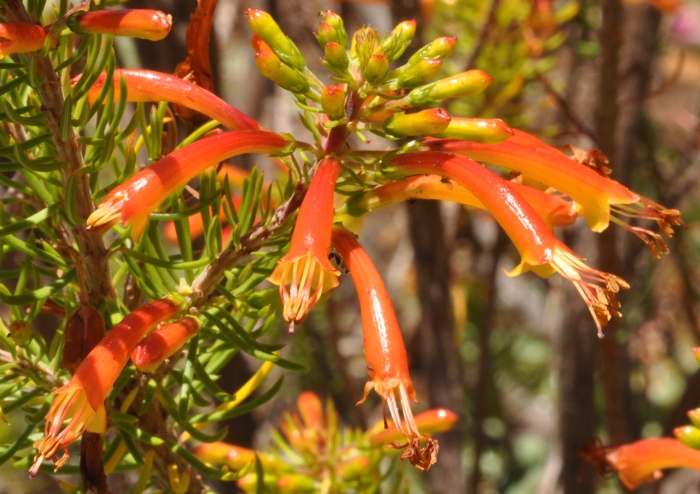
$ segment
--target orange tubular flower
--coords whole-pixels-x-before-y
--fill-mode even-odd
[[[4,23],[0,23],[0,57],[4,57],[11,54],[18,53],[22,53],[39,50],[43,48],[48,32],[47,30],[40,26],[32,24],[20,22],[8,22]]]
[[[68,28],[77,33],[83,34],[90,33],[139,38],[155,41],[161,40],[167,36],[171,28],[171,16],[157,10],[141,9],[119,9],[115,10],[104,10],[84,12],[79,12],[69,17],[67,21]]]
[[[69,383],[53,392],[58,395],[51,405],[46,418],[45,438],[33,444],[38,451],[30,472],[31,477],[35,477],[43,460],[54,460],[57,470],[67,463],[69,456],[67,447],[73,442],[86,430],[93,432],[104,432],[106,428],[106,418],[104,401],[125,365],[134,346],[150,329],[159,323],[171,318],[181,310],[184,300],[177,295],[148,303],[128,315],[103,338],[81,363]],[[64,454],[57,460],[57,452],[62,449]],[[68,425],[62,429],[65,420],[69,420]]]
[[[290,251],[280,260],[278,265],[269,278],[271,282],[280,286],[280,294],[284,305],[283,318],[289,325],[290,334],[294,332],[294,326],[304,321],[310,311],[316,304],[324,293],[337,286],[339,273],[329,261],[334,210],[333,206],[334,192],[336,181],[342,169],[340,162],[334,158],[328,157],[320,162],[301,206],[291,240]]]
[[[439,200],[450,201],[481,209],[486,209],[483,203],[468,189],[456,183],[452,183],[441,177],[433,175],[407,177],[403,180],[397,180],[370,190],[349,199],[338,212],[348,214],[352,216],[360,216],[366,213],[404,201],[416,199]],[[549,227],[570,225],[578,218],[575,203],[566,200],[559,194],[547,194],[531,187],[512,182],[508,182],[510,186],[528,202]]]
[[[165,360],[177,352],[191,338],[197,333],[200,328],[200,322],[196,317],[188,316],[173,323],[160,327],[148,335],[139,342],[131,353],[131,359],[137,368],[143,372],[152,372]]]
[[[427,470],[437,461],[438,443],[420,432],[411,409],[411,401],[416,402],[415,393],[409,372],[405,347],[393,306],[380,276],[368,255],[349,231],[337,227],[333,232],[332,242],[352,277],[359,297],[367,368],[370,379],[365,385],[364,396],[357,404],[363,404],[372,388],[380,395],[388,407],[392,420],[407,440],[406,444],[390,443],[397,449],[406,448],[400,459],[408,459],[416,467]],[[402,423],[397,400],[397,393],[402,408],[404,420]],[[426,447],[420,447],[421,438],[427,441]]]
[[[679,440],[668,438],[655,438],[638,441],[618,448],[613,448],[606,453],[606,459],[609,465],[617,471],[621,482],[629,489],[633,489],[644,482],[657,481],[664,475],[661,470],[665,469],[682,467],[700,470],[700,451],[691,448],[684,445]]]
[[[415,422],[419,431],[426,435],[430,435],[447,431],[457,422],[458,416],[450,410],[442,408],[430,409],[415,416]],[[385,445],[400,440],[403,436],[401,430],[391,423],[388,428],[384,428],[384,422],[380,421],[369,431],[371,444],[378,445]]]
[[[213,464],[222,464],[227,466],[232,470],[236,471],[242,469],[255,460],[256,455],[255,451],[242,447],[222,442],[216,442],[212,443],[203,443],[193,449],[193,453],[203,461]]]
[[[414,174],[435,174],[452,179],[472,192],[492,214],[512,240],[521,255],[521,263],[508,275],[516,276],[529,270],[535,271],[540,276],[547,277],[556,272],[572,281],[586,303],[596,323],[599,336],[602,336],[602,327],[614,316],[620,316],[616,294],[620,288],[628,288],[627,282],[618,277],[592,269],[585,265],[577,255],[555,237],[535,211],[518,193],[511,183],[504,180],[471,159],[446,153],[426,152],[400,154],[385,164],[389,166],[384,172],[390,176],[402,176]]]
[[[668,249],[659,235],[646,229],[630,226],[610,214],[611,210],[621,216],[634,217],[656,221],[664,234],[671,237],[673,233],[672,226],[682,224],[678,210],[670,210],[636,194],[617,182],[601,175],[591,168],[572,159],[538,139],[524,132],[514,129],[514,136],[503,142],[496,144],[485,144],[466,141],[428,139],[425,144],[431,149],[446,151],[462,155],[478,161],[486,162],[505,167],[519,172],[568,195],[579,204],[591,229],[597,232],[603,231],[611,221],[629,230],[646,242],[657,259],[660,253],[666,253]]]
[[[114,80],[115,100],[120,97],[120,78],[124,78],[127,88],[127,101],[134,102],[166,101],[177,104],[204,114],[232,130],[261,130],[261,126],[253,119],[205,89],[172,75],[153,71],[134,69],[115,69],[113,76]],[[106,74],[103,72],[88,92],[88,101],[93,104],[105,83]]]
[[[291,142],[281,135],[269,132],[257,131],[235,131],[223,133],[199,140],[166,156],[154,164],[138,173],[111,191],[100,205],[87,220],[88,228],[97,232],[105,231],[120,220],[125,225],[133,225],[132,236],[137,241],[146,226],[150,214],[169,196],[185,185],[194,177],[211,166],[233,156],[248,153],[281,153],[289,151]]]

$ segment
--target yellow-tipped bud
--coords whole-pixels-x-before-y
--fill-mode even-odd
[[[409,114],[403,113],[398,113],[394,115],[385,122],[383,127],[386,132],[396,137],[403,137],[419,135],[433,135],[444,131],[449,125],[451,118],[449,114],[446,110],[438,108],[439,109],[431,109]]]
[[[429,58],[442,59],[447,58],[452,52],[457,41],[457,38],[451,37],[440,37],[420,49],[410,57],[408,63],[412,65],[416,64],[421,60]]]
[[[306,65],[305,61],[301,53],[294,43],[284,33],[269,13],[256,9],[249,9],[245,12],[252,31],[262,39],[275,53],[284,63],[298,70],[303,70]]]
[[[255,54],[255,62],[261,74],[273,81],[281,87],[290,91],[296,94],[305,94],[310,88],[309,83],[305,76],[298,70],[288,65],[284,64],[276,54],[271,52],[264,52]]]
[[[491,84],[494,78],[482,70],[471,70],[454,75],[451,77],[439,80],[431,84],[416,88],[408,94],[409,102],[413,105],[424,105],[438,103],[445,99],[463,97],[479,93]]]
[[[436,137],[475,141],[476,142],[493,144],[502,142],[514,135],[513,131],[506,123],[499,119],[461,118],[453,118],[446,129],[442,132],[435,135]]]
[[[329,85],[324,88],[321,94],[321,103],[324,113],[332,120],[341,120],[346,116],[345,107],[345,102],[346,96],[344,86],[340,85]]]
[[[401,72],[398,77],[397,83],[400,88],[408,89],[425,84],[436,77],[439,73],[442,65],[442,61],[437,59],[424,59],[413,65],[406,66]]]
[[[364,71],[367,82],[374,85],[382,83],[387,75],[389,67],[389,61],[384,54],[376,54],[371,56]]]

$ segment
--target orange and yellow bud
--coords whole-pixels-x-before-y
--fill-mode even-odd
[[[368,83],[375,85],[381,84],[385,79],[387,75],[389,67],[389,61],[385,54],[374,54],[369,59],[364,71],[365,77]]]
[[[183,307],[184,299],[177,294],[152,302],[137,309],[128,315],[104,337],[82,362],[69,383],[53,392],[58,396],[51,405],[46,417],[45,438],[35,443],[34,447],[38,449],[31,471],[31,476],[35,476],[43,460],[54,460],[57,469],[64,465],[69,459],[67,447],[86,430],[93,432],[105,432],[106,420],[104,401],[120,374],[137,342],[156,325],[175,316]],[[59,460],[56,456],[59,450],[63,450],[63,455]],[[66,420],[70,421],[64,428],[63,425]]]
[[[280,294],[284,305],[283,318],[289,325],[290,332],[294,332],[294,327],[304,321],[310,311],[318,302],[323,294],[338,285],[338,272],[329,261],[334,210],[333,206],[335,183],[342,169],[340,162],[334,158],[328,157],[319,163],[300,209],[292,236],[289,253],[283,257],[269,279],[273,283],[280,286]]]
[[[442,59],[449,57],[452,52],[457,41],[457,38],[453,37],[440,37],[417,51],[410,57],[408,63],[412,65],[416,64],[421,60],[429,58]]]
[[[126,226],[133,225],[132,238],[138,239],[146,226],[150,214],[167,198],[189,182],[193,178],[211,166],[233,156],[248,153],[277,153],[288,152],[292,143],[281,135],[269,132],[257,131],[233,131],[219,134],[199,140],[166,156],[151,166],[141,171],[125,182],[112,190],[87,220],[88,229],[99,232],[106,230],[119,221]]]
[[[348,36],[341,16],[335,13],[330,10],[326,10],[323,22],[332,28],[335,32],[335,41],[343,47],[347,47],[348,40]]]
[[[385,168],[385,174],[392,176],[419,174],[435,174],[452,179],[471,191],[491,213],[508,235],[521,255],[521,263],[508,274],[514,276],[530,270],[535,271],[539,276],[547,277],[556,272],[573,282],[589,308],[598,329],[598,334],[602,336],[602,325],[606,324],[612,316],[620,316],[616,294],[620,289],[630,287],[621,278],[589,268],[572,251],[556,238],[536,212],[518,193],[510,182],[505,181],[486,168],[467,158],[444,153],[426,152],[401,154],[385,164],[396,168]]]
[[[261,74],[271,80],[284,89],[288,90],[296,94],[304,94],[310,89],[310,85],[306,77],[297,69],[286,64],[273,52],[261,52],[255,54],[255,62]]]
[[[624,227],[645,241],[656,257],[668,251],[666,245],[658,234],[642,228],[629,226],[621,220],[611,215],[611,210],[621,216],[634,217],[656,221],[663,233],[670,237],[673,233],[672,226],[682,224],[678,210],[668,210],[657,204],[632,192],[621,184],[598,173],[594,169],[568,157],[553,147],[524,132],[514,129],[514,136],[503,142],[496,144],[484,144],[472,142],[451,140],[429,140],[425,142],[429,148],[452,152],[477,160],[508,168],[549,186],[568,195],[578,203],[591,229],[597,232],[603,231],[611,221]]]
[[[463,118],[453,117],[446,129],[434,137],[459,139],[485,143],[499,143],[513,136],[514,132],[506,123],[499,119]]]
[[[141,9],[118,9],[116,10],[104,10],[75,13],[68,18],[66,23],[68,28],[74,32],[81,34],[101,34],[139,38],[155,41],[162,40],[170,32],[172,21],[171,16],[157,10]]]
[[[405,51],[415,36],[416,30],[416,20],[408,20],[400,23],[394,29],[387,37],[382,40],[381,44],[382,50],[389,62],[392,62],[398,59]]]
[[[617,472],[621,482],[629,489],[634,489],[642,483],[659,480],[663,475],[662,470],[682,467],[700,470],[700,451],[687,447],[677,440],[669,438],[653,438],[639,441],[612,449],[606,453],[606,459],[609,465]]]
[[[405,89],[415,88],[424,84],[438,76],[442,66],[442,61],[438,59],[431,58],[421,60],[414,65],[408,65],[403,67],[398,75],[397,82],[398,87]],[[409,102],[410,96],[413,92],[409,93]]]
[[[331,42],[325,45],[324,52],[325,57],[324,64],[329,69],[338,73],[342,73],[346,72],[349,66],[349,58],[345,47],[335,42]]]
[[[476,69],[460,73],[448,78],[442,79],[428,85],[415,88],[409,93],[408,98],[409,103],[413,105],[419,106],[438,103],[446,99],[464,97],[480,93],[488,87],[494,78],[485,72]]]
[[[407,459],[418,468],[427,470],[437,461],[438,443],[420,432],[414,418],[411,408],[411,401],[415,402],[415,392],[409,372],[406,351],[401,333],[391,301],[381,278],[368,255],[349,231],[337,227],[333,232],[333,246],[341,257],[354,282],[360,303],[366,363],[370,380],[366,383],[363,398],[357,404],[363,404],[372,388],[378,393],[386,404],[394,424],[408,441],[404,445],[397,442],[389,443],[393,448],[404,449],[400,459]],[[426,440],[427,444],[421,448],[420,440]],[[399,410],[400,402],[403,414],[403,422]]]
[[[261,126],[256,121],[210,92],[197,85],[174,76],[154,71],[135,69],[115,69],[113,76],[115,94],[113,99],[118,100],[121,95],[121,86],[120,81],[123,77],[127,87],[127,102],[137,102],[166,101],[197,111],[215,120],[232,130],[261,130]],[[102,73],[88,91],[88,100],[91,104],[95,102],[105,83],[106,74]]]
[[[35,51],[42,49],[49,32],[41,26],[22,22],[6,22],[0,24],[0,57],[4,57],[11,54]]]
[[[488,209],[471,191],[459,184],[435,175],[418,175],[395,181],[377,187],[349,198],[337,214],[347,214],[351,216],[361,216],[365,214],[400,202],[418,199],[429,200],[441,200],[454,202],[480,209]],[[550,229],[555,226],[565,226],[573,223],[578,217],[574,203],[566,200],[559,194],[548,194],[528,186],[512,182],[508,183],[529,203]]]
[[[255,460],[256,452],[250,449],[222,442],[216,442],[212,443],[203,443],[193,449],[193,453],[202,460],[209,463],[218,465],[222,464],[228,466],[230,469],[235,471],[243,469]]]
[[[188,316],[173,323],[160,327],[148,335],[139,342],[131,353],[131,359],[138,369],[143,372],[152,372],[164,361],[170,357],[183,347],[187,342],[191,338],[197,333],[200,327],[200,323],[198,318],[192,316]]]
[[[278,25],[269,13],[256,9],[250,8],[246,10],[246,16],[249,24],[253,32],[263,40],[274,52],[285,65],[298,70],[303,70],[306,65],[305,61],[301,53],[293,42],[282,31]]]
[[[320,102],[324,112],[330,120],[340,120],[346,117],[345,105],[346,95],[345,89],[343,85],[329,85],[324,88],[321,94]]]
[[[384,131],[393,136],[398,137],[403,137],[419,135],[434,135],[445,131],[450,124],[451,118],[448,112],[442,108],[425,110],[414,113],[396,113],[384,122],[383,127]]]

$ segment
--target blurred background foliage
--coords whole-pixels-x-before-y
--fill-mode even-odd
[[[623,276],[633,287],[621,297],[625,317],[607,327],[605,340],[597,340],[593,324],[572,287],[560,280],[544,281],[531,274],[511,279],[502,272],[518,263],[516,253],[490,216],[454,205],[401,204],[376,213],[364,220],[362,236],[391,293],[406,339],[411,370],[423,408],[445,406],[459,414],[458,427],[440,437],[440,462],[425,476],[408,471],[411,492],[503,494],[625,492],[616,479],[599,477],[592,465],[584,465],[578,453],[595,439],[609,445],[666,434],[687,422],[685,412],[700,405],[700,371],[690,349],[700,344],[700,208],[695,198],[700,170],[700,3],[665,0],[620,2],[612,0],[413,0],[336,2],[317,0],[219,0],[211,46],[216,93],[272,130],[304,136],[291,96],[260,76],[254,64],[249,31],[243,12],[250,7],[268,10],[305,54],[312,70],[319,70],[321,52],[312,34],[317,28],[318,12],[330,8],[342,15],[350,32],[369,22],[384,32],[407,17],[419,20],[419,33],[413,47],[440,35],[460,38],[454,55],[442,66],[445,74],[479,67],[496,79],[484,94],[450,104],[453,115],[499,118],[559,145],[603,149],[609,157],[612,177],[666,206],[680,208],[690,227],[671,240],[671,254],[656,262],[630,234],[597,235],[576,224],[562,230],[563,238],[595,266]],[[286,372],[285,384],[276,398],[250,414],[229,420],[227,442],[263,450],[271,448],[271,434],[284,412],[292,409],[300,392],[309,390],[333,400],[341,421],[348,426],[366,428],[382,416],[380,402],[372,396],[372,406],[355,407],[366,378],[358,307],[352,288],[343,283],[289,340],[290,359],[309,367],[308,372]],[[171,73],[186,56],[185,31],[196,0],[131,0],[125,6],[155,8],[173,15],[172,33],[160,43],[120,38],[114,40],[119,66],[147,68]],[[680,470],[638,490],[647,493],[700,492],[700,473]],[[254,373],[257,363],[239,352],[222,374],[222,388],[235,390]],[[16,493],[55,490],[46,478],[24,485],[24,472],[2,468],[0,491]],[[255,164],[248,156],[231,160],[246,169]],[[614,84],[604,83],[606,73],[616,74]],[[12,432],[0,422],[0,439]]]

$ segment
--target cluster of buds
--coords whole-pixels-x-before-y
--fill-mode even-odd
[[[337,492],[374,492],[381,482],[380,462],[384,456],[384,447],[400,439],[403,433],[393,424],[386,430],[382,420],[365,432],[357,432],[344,428],[331,400],[327,400],[325,408],[318,396],[310,392],[300,394],[297,403],[297,411],[284,414],[279,423],[280,433],[274,432],[276,448],[257,454],[264,471],[263,483],[268,491],[280,493],[322,492],[332,485]],[[250,469],[255,460],[256,452],[245,448],[221,442],[200,444],[193,452],[203,461],[216,465],[224,465],[235,471]],[[418,415],[414,418],[418,428],[425,434],[433,434],[449,430],[457,419],[455,414],[445,409],[432,409]],[[249,493],[257,492],[259,481],[257,473],[249,473],[238,481],[239,488]]]

